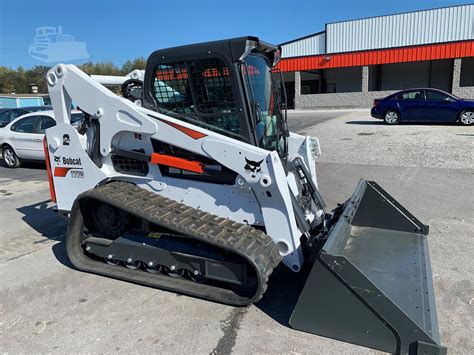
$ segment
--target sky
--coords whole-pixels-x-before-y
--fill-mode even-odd
[[[328,1],[308,0],[291,1],[287,0],[127,0],[0,0],[0,66],[29,68],[36,65],[55,65],[54,59],[69,63],[97,62],[110,61],[119,66],[129,59],[148,56],[153,50],[186,44],[249,35],[258,37],[267,42],[277,44],[324,30],[325,23],[410,11],[472,3],[474,1],[424,0],[368,0],[350,1],[332,0]],[[62,27],[63,34],[72,35],[75,41],[84,43],[81,48],[65,49],[73,59],[50,56],[51,63],[30,56],[29,49],[35,37],[35,29],[43,26]]]

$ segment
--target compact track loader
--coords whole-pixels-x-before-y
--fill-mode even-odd
[[[160,50],[150,54],[145,72],[137,70],[125,77],[90,77],[73,65],[58,64],[47,73],[47,82],[58,125],[47,130],[45,148],[52,199],[59,210],[70,216],[66,242],[67,253],[73,265],[80,270],[236,306],[244,306],[259,301],[266,290],[270,275],[281,264],[293,271],[296,277],[307,277],[290,321],[292,328],[393,353],[443,354],[447,351],[440,344],[427,239],[428,229],[376,183],[362,180],[351,197],[329,214],[318,189],[315,160],[320,155],[319,140],[289,132],[287,128],[284,86],[281,73],[274,69],[280,58],[280,49],[251,36]],[[85,120],[77,130],[70,125],[70,108],[73,101],[85,114]],[[121,84],[121,98],[101,84]],[[80,145],[79,135],[86,135],[87,144]]]

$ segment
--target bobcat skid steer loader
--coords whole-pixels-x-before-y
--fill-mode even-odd
[[[46,131],[45,146],[51,194],[59,209],[70,216],[66,245],[69,258],[76,269],[236,306],[248,305],[261,299],[273,270],[281,263],[293,271],[296,277],[303,277],[302,266],[310,270],[290,321],[292,328],[393,353],[425,353],[442,354],[447,351],[440,344],[427,238],[428,228],[373,181],[360,181],[352,196],[331,213],[327,212],[317,184],[315,160],[320,153],[318,139],[289,132],[286,123],[286,99],[280,72],[274,69],[280,58],[281,49],[252,36],[158,50],[151,54],[145,71],[135,71],[123,78],[90,77],[73,65],[56,64],[46,75],[57,124]],[[78,105],[87,116],[78,131],[69,124],[71,101]],[[122,84],[122,97],[99,84]],[[87,144],[80,144],[79,135],[86,135]]]

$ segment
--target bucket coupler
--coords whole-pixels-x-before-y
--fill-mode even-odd
[[[430,260],[427,241],[428,228],[413,216],[375,182],[361,180],[320,250],[316,251],[317,255],[290,320],[290,325],[295,329],[392,353],[405,354],[446,354],[446,349],[440,343]]]

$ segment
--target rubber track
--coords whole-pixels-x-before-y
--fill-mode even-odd
[[[78,269],[163,289],[237,306],[247,305],[259,301],[266,290],[269,277],[274,269],[282,260],[274,241],[266,234],[250,226],[242,224],[195,209],[175,201],[153,193],[129,183],[115,181],[87,191],[79,195],[74,204],[69,225],[66,246],[71,261]],[[86,199],[92,199],[101,201],[155,224],[169,229],[181,234],[221,248],[239,255],[245,259],[254,270],[258,279],[258,286],[254,295],[247,297],[235,294],[233,291],[180,278],[172,278],[168,276],[159,274],[150,274],[140,270],[130,270],[124,267],[107,265],[106,263],[89,258],[84,253],[82,248],[83,230],[83,219],[79,204]]]

